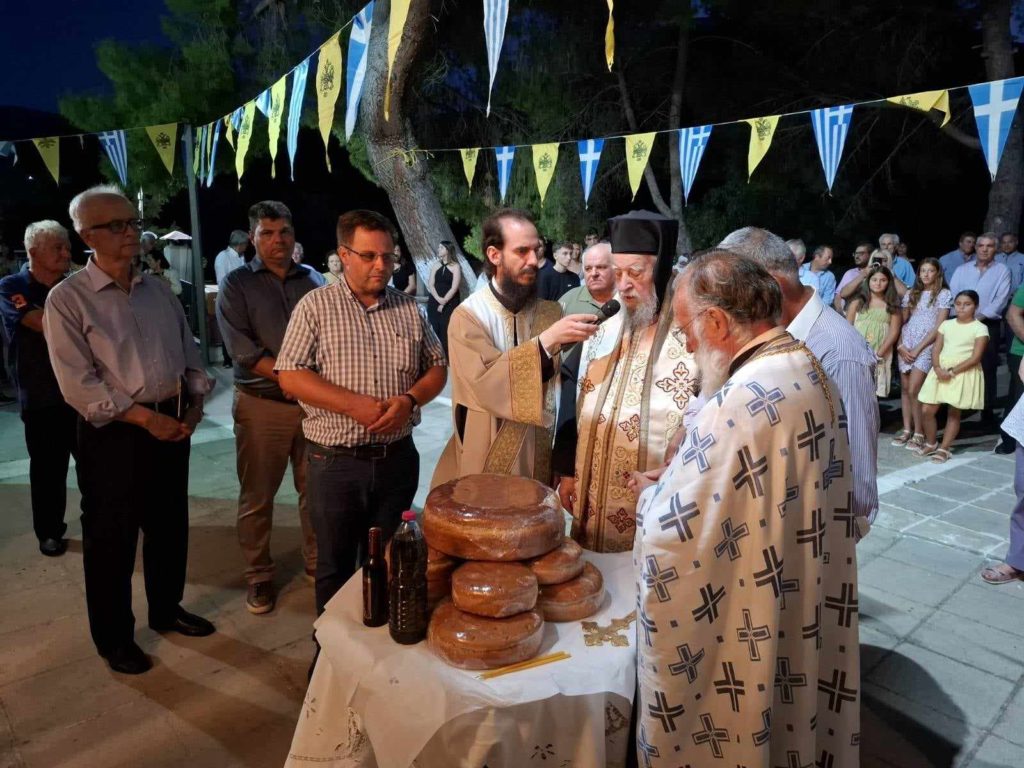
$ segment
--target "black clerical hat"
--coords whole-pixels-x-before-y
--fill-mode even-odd
[[[655,272],[655,286],[659,299],[663,299],[676,261],[676,244],[678,232],[678,221],[652,212],[640,210],[608,219],[609,236],[612,253],[653,255],[657,257]]]

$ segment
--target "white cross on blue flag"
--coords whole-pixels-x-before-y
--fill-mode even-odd
[[[371,34],[374,3],[370,1],[353,19],[353,24],[349,42],[346,76],[346,102],[345,129],[346,141],[350,138],[354,130],[366,69],[368,44]]]
[[[293,72],[291,97],[289,107],[287,129],[287,146],[291,169],[291,178],[294,182],[294,160],[297,147],[297,139],[300,123],[303,101],[311,56],[300,63]]]
[[[508,14],[508,0],[484,0],[484,18],[485,36],[489,70],[489,87],[486,113],[489,117],[491,101],[491,94],[502,47]]]
[[[684,197],[687,203],[689,194],[705,149],[712,130],[711,124],[697,127],[679,129],[679,159],[683,185]]]
[[[578,142],[578,149],[580,164],[580,169],[586,207],[588,206],[589,198],[596,177],[604,142],[604,139],[591,139]]]
[[[126,135],[124,130],[116,130],[99,133],[100,142],[107,154],[119,178],[122,185],[126,185],[127,169]]]
[[[510,177],[515,151],[515,146],[509,145],[495,148],[498,171],[499,188],[501,201],[504,202]]]
[[[1024,76],[969,86],[969,91],[972,102],[982,148],[992,178],[994,181],[1024,84]]]
[[[812,123],[821,161],[826,177],[827,184],[830,194],[842,154],[850,123],[853,110],[853,104],[812,110],[811,115]]]
[[[209,187],[212,183],[214,176],[216,155],[223,121],[219,120],[213,122],[213,134],[210,153],[208,160],[208,168],[205,181],[205,186]]]
[[[269,118],[271,113],[272,99],[271,88],[268,88],[258,96],[256,100],[256,107],[263,113],[265,117]]]

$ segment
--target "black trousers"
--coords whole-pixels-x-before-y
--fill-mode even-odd
[[[986,319],[982,321],[988,329],[990,334],[989,341],[986,345],[981,362],[984,378],[984,412],[985,417],[992,416],[996,397],[997,372],[999,359],[999,345],[1002,321]]]
[[[1018,373],[1022,360],[1022,355],[1008,354],[1007,358],[1010,377],[1009,380],[1009,387],[1005,415],[1009,414],[1024,392],[1024,385]],[[1009,435],[1005,431],[1001,431],[1002,438],[1002,442],[1012,447],[1016,447],[1016,440]]]
[[[173,619],[183,596],[188,546],[188,468],[190,444],[187,440],[175,443],[159,441],[142,428],[116,421],[97,428],[78,418],[79,481],[82,494],[83,557],[88,614],[93,641],[102,656],[133,640],[135,619],[132,610],[131,581],[140,529],[143,535],[143,570],[150,623],[166,623]]]
[[[66,485],[70,458],[73,454],[76,459],[76,474],[78,456],[76,439],[77,413],[64,403],[55,406],[29,410],[21,412],[29,461],[30,490],[34,532],[40,542],[49,539],[61,540],[68,526],[64,523],[67,498]]]
[[[360,566],[366,554],[368,529],[374,526],[382,527],[385,541],[391,537],[401,521],[401,513],[410,508],[419,483],[419,456],[412,439],[408,437],[390,444],[384,458],[357,458],[311,442],[307,443],[307,502],[317,542],[316,601],[318,616],[322,613],[326,604]]]

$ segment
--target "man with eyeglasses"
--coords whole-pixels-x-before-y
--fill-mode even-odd
[[[420,422],[420,409],[437,396],[447,382],[446,362],[441,345],[413,297],[387,285],[395,265],[394,242],[398,233],[389,219],[373,211],[357,210],[340,215],[337,226],[338,254],[345,266],[338,282],[304,297],[293,313],[275,366],[285,391],[298,399],[306,413],[303,429],[307,442],[309,506],[317,541],[316,605],[318,613],[357,569],[365,555],[369,527],[380,526],[388,540],[400,522],[402,512],[410,508],[419,483],[419,455],[412,438],[413,427]]]
[[[302,431],[303,413],[298,403],[281,389],[275,366],[290,317],[303,296],[323,285],[323,277],[294,261],[295,235],[291,212],[282,202],[267,200],[255,204],[249,209],[250,237],[257,253],[248,264],[229,273],[221,283],[216,305],[216,315],[224,343],[234,363],[234,393],[233,412],[237,470],[240,486],[237,517],[239,543],[246,563],[245,574],[247,584],[246,609],[256,616],[272,611],[277,601],[273,582],[275,567],[270,548],[275,497],[290,462],[294,486],[298,496],[298,513],[303,540],[302,549],[307,581],[314,582],[317,562],[316,541],[307,506],[305,444]]]
[[[846,300],[842,298],[841,293],[850,283],[861,281],[864,277],[873,248],[873,244],[867,241],[858,243],[853,253],[854,266],[847,270],[843,275],[836,289],[832,305],[835,310],[841,313],[845,313]]]
[[[151,661],[134,641],[131,583],[139,531],[143,533],[143,567],[150,627],[159,632],[173,631],[195,637],[214,633],[213,624],[184,610],[180,605],[184,592],[188,538],[188,481],[190,437],[202,416],[203,400],[211,386],[181,305],[164,280],[140,273],[132,264],[139,251],[142,223],[133,205],[116,186],[104,185],[84,191],[70,202],[70,215],[77,233],[94,251],[85,268],[57,284],[48,295],[43,316],[43,327],[54,372],[64,398],[79,414],[77,433],[79,487],[82,495],[83,564],[90,630],[98,652],[117,673],[140,674],[151,668]]]

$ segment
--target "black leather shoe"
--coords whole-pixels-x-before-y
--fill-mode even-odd
[[[995,447],[994,452],[995,454],[1006,455],[1015,453],[1016,446],[1007,444],[1006,442],[1001,442]]]
[[[137,644],[131,642],[114,650],[104,656],[108,664],[112,670],[123,674],[134,675],[142,674],[152,668],[152,661],[141,649]]]
[[[63,555],[67,549],[67,543],[66,539],[57,539],[49,538],[40,542],[39,549],[42,554],[49,557],[55,557]]]
[[[157,632],[177,632],[184,635],[194,637],[201,637],[210,635],[215,632],[215,627],[211,622],[199,616],[187,612],[179,607],[177,614],[169,623],[158,623],[150,622],[150,627]]]

